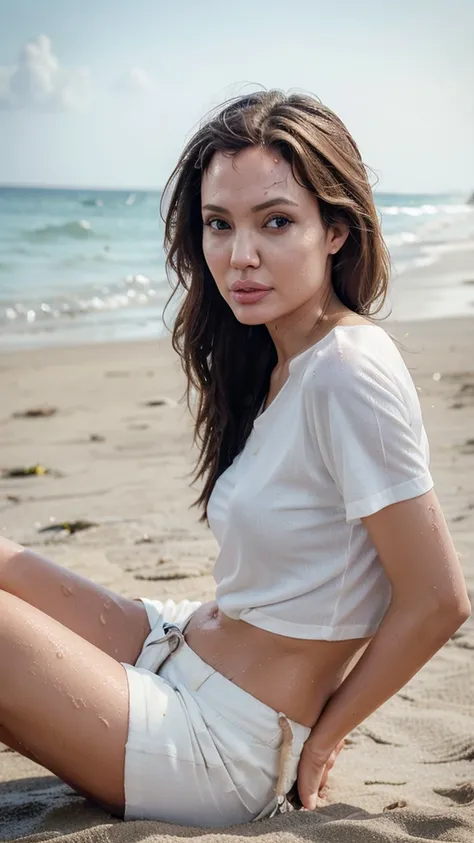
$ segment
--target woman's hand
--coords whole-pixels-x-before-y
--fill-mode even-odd
[[[304,745],[299,764],[297,781],[298,793],[303,807],[309,810],[314,810],[317,806],[320,797],[327,782],[329,774],[335,763],[338,755],[344,746],[345,741],[341,740],[329,755],[325,752],[320,751],[309,741]]]

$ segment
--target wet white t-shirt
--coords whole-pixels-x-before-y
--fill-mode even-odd
[[[376,631],[390,603],[391,587],[362,519],[394,503],[426,493],[434,485],[429,470],[429,447],[423,423],[417,391],[398,348],[383,328],[372,325],[336,326],[327,336],[289,362],[289,378],[268,408],[257,417],[244,449],[217,481],[208,504],[208,521],[221,549],[214,570],[217,604],[226,615],[270,631],[294,638],[336,640],[372,636]]]

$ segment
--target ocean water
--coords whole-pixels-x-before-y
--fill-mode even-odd
[[[163,332],[162,312],[170,291],[164,268],[163,225],[159,215],[160,192],[13,188],[0,188],[0,347],[5,349],[159,337]],[[434,264],[443,252],[466,247],[466,239],[474,235],[474,207],[466,204],[466,195],[381,194],[375,195],[384,233],[395,269],[395,281],[403,301],[403,278],[412,267]],[[412,318],[429,318],[443,314],[422,305],[427,296],[420,295]],[[461,295],[452,315],[465,313],[466,303]],[[411,318],[408,299],[403,314],[403,318]]]

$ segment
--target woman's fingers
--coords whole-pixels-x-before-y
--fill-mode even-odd
[[[323,758],[317,753],[314,750],[309,743],[305,743],[298,767],[298,791],[303,807],[309,810],[314,810],[317,806],[317,801],[322,779],[328,758]]]
[[[343,738],[338,744],[331,754],[325,766],[318,792],[318,796],[321,797],[325,787],[328,780],[329,774],[336,762],[338,756],[345,744],[345,740]]]

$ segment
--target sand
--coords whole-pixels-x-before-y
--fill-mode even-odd
[[[42,464],[53,474],[0,481],[0,532],[127,595],[206,599],[213,596],[212,567],[216,552],[215,541],[190,506],[194,494],[187,484],[193,459],[190,422],[180,399],[185,385],[168,341],[161,341],[3,354],[0,360],[0,468]],[[474,841],[474,624],[470,619],[406,687],[353,732],[333,772],[324,806],[313,814],[303,811],[219,833],[173,827],[158,823],[121,823],[85,801],[45,770],[7,750],[0,751],[0,839],[50,840],[91,843],[193,838],[220,842],[256,837],[281,843],[307,840],[340,843],[423,841]],[[384,325],[405,344],[404,355],[419,391],[432,451],[432,467],[436,488],[463,564],[471,596],[474,586],[474,317],[454,320]],[[73,535],[41,529],[81,518],[98,525]],[[50,417],[17,418],[13,414],[43,405],[58,408]]]

